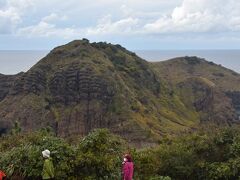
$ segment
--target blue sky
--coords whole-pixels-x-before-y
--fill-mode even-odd
[[[94,0],[96,1],[83,0],[0,0],[0,50],[33,50],[51,49],[58,45],[64,44],[72,40],[77,39],[87,38],[91,41],[106,41],[120,44],[131,50],[142,49],[240,49],[240,0]]]

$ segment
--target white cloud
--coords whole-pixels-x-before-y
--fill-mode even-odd
[[[0,34],[7,33],[12,33],[21,36],[41,37],[44,36],[50,37],[51,36],[69,38],[78,37],[79,33],[82,36],[94,36],[101,35],[105,36],[112,35],[120,35],[124,36],[129,35],[164,35],[169,34],[178,36],[179,34],[190,33],[206,34],[217,33],[240,32],[240,0],[157,0],[102,0],[98,0],[93,3],[86,0],[82,0],[78,1],[74,0],[63,1],[59,0],[4,0],[3,8],[0,7]]]
[[[235,0],[231,0],[227,1],[223,0],[184,0],[181,5],[175,8],[174,9],[171,14],[161,17],[155,21],[148,23],[144,26],[144,32],[149,33],[170,33],[193,32],[204,33],[207,32],[224,32],[228,31],[239,30],[240,20],[240,10],[239,12],[240,7],[239,3]]]
[[[43,21],[41,21],[36,25],[25,27],[18,30],[17,34],[22,36],[35,37],[59,37],[67,39],[68,38],[74,37],[81,33],[81,32],[80,28],[79,30],[74,28],[57,28],[56,25]]]
[[[60,20],[65,20],[67,16],[62,16],[62,17],[54,13],[51,14],[42,18],[40,22],[38,24],[21,28],[18,30],[17,34],[21,36],[36,37],[34,36],[43,37],[53,37],[74,38],[79,37],[79,35],[83,36],[100,35],[121,34],[128,34],[134,32],[137,27],[139,20],[134,18],[128,17],[130,18],[121,19],[116,21],[112,21],[112,19],[111,15],[104,16],[103,18],[99,19],[97,25],[95,26],[85,28],[77,27],[67,27],[65,28],[61,27],[57,27],[55,23]]]
[[[6,5],[9,7],[14,7],[20,10],[24,10],[28,8],[33,6],[36,1],[37,0],[4,0],[6,1]]]
[[[14,8],[15,12],[16,12],[15,17],[18,17],[18,21],[12,21],[13,26],[9,29],[19,35],[20,33],[30,31],[34,32],[34,34],[42,36],[43,29],[48,30],[53,31],[53,27],[62,34],[62,32],[70,29],[75,30],[85,30],[85,34],[95,35],[100,34],[115,33],[119,34],[123,33],[124,34],[128,33],[135,32],[135,26],[139,23],[145,23],[138,19],[143,19],[152,18],[160,13],[156,11],[152,12],[145,12],[141,11],[146,7],[150,8],[154,6],[160,6],[172,4],[181,0],[161,0],[156,2],[155,0],[149,0],[147,4],[144,0],[98,0],[91,4],[88,0],[82,0],[78,1],[72,0],[65,1],[55,0],[4,0],[7,7],[10,8]],[[77,21],[79,16],[82,17],[86,17],[83,24],[87,24],[87,20],[96,19],[100,16],[100,17],[107,16],[107,14],[111,14],[113,16],[107,20],[103,18],[95,22],[96,24],[92,24],[87,27],[85,26],[79,26],[78,22]],[[60,27],[56,25],[58,20],[65,20],[67,24]],[[65,15],[58,16],[61,13],[67,13],[72,15],[69,18]],[[45,14],[45,17],[41,19],[36,23],[37,19],[40,15]],[[102,19],[106,21],[101,24],[98,22]],[[4,18],[4,22],[9,22],[8,18]],[[2,26],[2,28],[7,26],[1,25],[0,30]],[[26,18],[31,16],[33,19]],[[10,18],[15,16],[9,15]],[[38,28],[42,30],[37,31]],[[101,14],[98,13],[102,10]],[[45,34],[49,34],[47,31]],[[77,26],[74,23],[78,24]],[[35,33],[40,32],[42,33]]]
[[[3,6],[0,9],[0,34],[5,34],[13,32],[14,30],[17,26],[19,24],[22,22],[22,15],[23,15],[25,10],[33,5],[31,0],[3,0],[1,5]]]
[[[112,22],[112,19],[110,15],[108,15],[98,21],[98,23],[96,27],[93,27],[87,28],[87,35],[97,35],[116,34],[128,34],[134,32],[137,25],[139,21],[138,19],[130,17],[118,20],[114,22]]]
[[[110,15],[104,18],[94,27],[87,28],[87,34],[93,35],[100,34],[137,34],[135,35],[144,34],[146,35],[151,34],[172,34],[179,35],[179,33],[197,33],[201,34],[224,33],[226,34],[235,31],[240,31],[240,1],[234,0],[195,0],[183,0],[179,5],[174,7],[171,11],[162,13],[161,11],[152,10],[147,8],[138,10],[129,6],[134,3],[138,6],[144,7],[144,5],[148,6],[146,2],[142,1],[130,0],[132,1],[125,2],[120,6],[121,16],[118,17],[117,20],[113,21]],[[159,6],[160,5],[172,5],[180,2],[176,0],[168,1],[153,1],[149,0],[148,4]]]
[[[18,35],[22,35],[30,37],[36,37],[34,36],[41,37],[55,37],[70,38],[76,36],[79,32],[80,34],[80,29],[76,29],[72,27],[68,27],[60,28],[55,25],[56,22],[59,21],[67,20],[67,16],[63,15],[64,16],[59,16],[61,15],[54,13],[52,13],[42,18],[40,22],[38,24],[25,27],[19,29],[17,32]]]
[[[42,17],[42,21],[47,22],[51,22],[62,21],[67,20],[67,16],[65,15],[61,16],[55,13],[51,13],[50,15],[46,16],[43,18]]]
[[[20,23],[21,19],[21,18],[17,11],[13,8],[8,8],[4,10],[0,10],[0,34],[10,33],[17,24]]]

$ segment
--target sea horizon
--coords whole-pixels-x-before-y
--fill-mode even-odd
[[[131,50],[139,56],[144,59],[148,61],[163,61],[171,59],[177,57],[191,56],[195,56],[206,59],[207,61],[211,61],[217,64],[221,64],[221,65],[238,73],[240,73],[240,49],[205,49],[193,50],[189,49],[173,50],[169,50]],[[8,75],[15,74],[21,72],[25,72],[28,70],[41,59],[47,55],[51,50],[0,50],[0,73]]]

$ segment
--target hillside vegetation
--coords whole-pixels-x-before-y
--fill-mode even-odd
[[[239,122],[240,110],[240,75],[223,67],[196,57],[188,57],[178,58],[164,62],[152,63],[146,61],[119,45],[113,45],[109,43],[91,43],[86,39],[74,41],[55,48],[28,71],[14,76],[7,76],[1,75],[0,93],[0,134],[9,133],[17,121],[24,132],[35,131],[42,128],[51,127],[57,136],[66,137],[85,136],[95,128],[108,128],[111,132],[121,136],[135,146],[152,146],[165,137],[177,135],[194,130],[202,126],[206,127],[210,124],[221,126],[231,126]]]
[[[156,69],[160,76],[164,78],[169,82],[173,84],[176,84],[185,80],[192,77],[202,77],[213,83],[221,89],[225,91],[239,91],[240,89],[240,78],[239,74],[231,70],[226,68],[219,64],[214,63],[201,58],[195,57],[178,57],[180,58],[176,58],[161,62],[152,63],[152,67]]]
[[[173,138],[164,138],[156,147],[137,150],[129,147],[127,143],[118,136],[113,135],[107,130],[103,129],[95,130],[83,139],[62,139],[53,135],[51,131],[43,130],[33,133],[20,133],[6,136],[1,138],[0,151],[1,155],[0,160],[1,167],[7,174],[9,178],[16,179],[41,179],[41,173],[43,164],[43,160],[41,156],[41,151],[47,148],[51,151],[54,165],[56,179],[108,180],[117,179],[121,179],[121,169],[123,154],[130,153],[133,158],[135,168],[134,179],[139,180],[169,180],[173,179],[177,180],[190,179],[188,180],[202,179],[225,180],[237,179],[240,175],[240,133],[239,129],[230,128],[224,129],[218,129],[212,128],[211,131],[197,131],[191,134],[186,134],[181,137]]]

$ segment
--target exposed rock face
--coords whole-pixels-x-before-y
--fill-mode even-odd
[[[92,69],[87,69],[81,70],[73,67],[61,72],[56,72],[53,77],[50,81],[49,86],[50,92],[53,98],[52,104],[53,103],[62,103],[66,105],[68,105],[74,103],[78,103],[81,101],[90,101],[94,99],[101,101],[104,103],[108,104],[111,100],[114,94],[114,91],[112,86],[107,84],[107,82],[102,78],[94,73]]]
[[[0,75],[0,134],[5,133],[13,127],[15,121],[19,122],[24,131],[30,131],[49,126],[53,128],[57,135],[65,137],[79,135],[84,136],[95,128],[108,128],[113,132],[119,134],[135,144],[142,144],[154,142],[166,134],[173,134],[197,127],[201,124],[210,122],[222,125],[230,125],[236,120],[236,113],[234,109],[239,103],[235,100],[236,94],[230,93],[226,96],[216,83],[196,73],[197,67],[202,65],[203,60],[196,57],[185,57],[183,68],[187,71],[181,70],[178,74],[172,71],[177,68],[172,65],[160,67],[141,59],[135,54],[118,45],[103,43],[90,43],[86,39],[78,41],[74,41],[68,44],[54,49],[27,72],[12,76]],[[226,74],[216,71],[213,78],[227,78]],[[172,74],[176,75],[177,81],[173,80]],[[205,63],[211,67],[216,65],[210,63]],[[235,81],[239,75],[234,74]],[[166,74],[162,73],[167,68]]]
[[[37,71],[35,71],[33,70],[19,76],[18,77],[14,82],[13,86],[10,92],[11,95],[15,95],[23,93],[30,93],[39,94],[45,90],[46,90],[46,78],[44,72],[39,70]]]
[[[228,91],[227,93],[226,91],[226,95],[232,100],[233,105],[236,110],[239,121],[240,119],[240,91]]]
[[[213,89],[209,88],[210,89],[204,89],[205,96],[199,99],[194,102],[194,107],[195,107],[197,111],[204,111],[210,108],[212,108],[214,97]],[[194,91],[196,92],[195,89]]]
[[[12,87],[13,83],[18,76],[21,76],[21,73],[17,75],[4,75],[0,74],[0,101],[1,101],[6,97],[9,92],[11,87]]]
[[[191,107],[195,107],[196,111],[199,112],[200,118],[201,123],[212,122],[221,125],[225,124],[226,125],[230,125],[237,120],[236,112],[232,104],[232,101],[220,90],[215,86],[215,84],[202,77],[198,77],[193,78],[190,78],[185,81],[178,84],[178,89],[179,87],[181,94],[182,92],[183,101]],[[186,95],[187,92],[187,97],[183,97],[186,96]]]
[[[64,71],[60,72],[56,72],[50,80],[48,85],[52,99],[48,100],[51,106],[58,104],[65,105],[63,106],[79,105],[79,104],[83,105],[83,109],[74,111],[70,114],[71,118],[66,118],[57,124],[59,133],[65,135],[80,132],[83,134],[85,134],[95,128],[108,127],[107,122],[102,118],[106,118],[104,115],[107,113],[108,107],[112,103],[114,94],[114,87],[102,77],[94,73],[92,69],[88,68],[84,69],[79,69],[76,67],[71,67]],[[65,131],[64,128],[68,126],[68,123],[73,125],[70,130]]]
[[[11,88],[12,87],[15,80],[17,78],[23,74],[21,73],[17,75],[4,75],[0,74],[0,102],[4,100],[7,95],[8,95]],[[10,123],[6,121],[0,119],[0,135],[7,132],[11,127]]]

